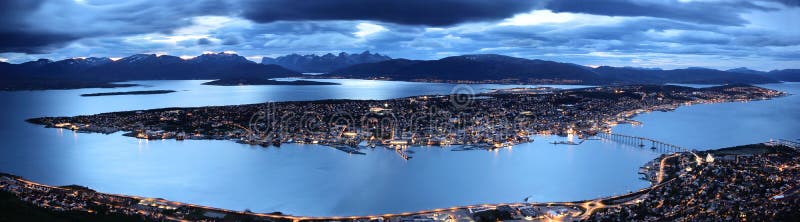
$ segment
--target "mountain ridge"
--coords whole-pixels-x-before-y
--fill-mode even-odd
[[[113,87],[112,82],[139,80],[177,80],[200,79],[224,79],[248,77],[274,78],[281,77],[296,77],[302,74],[276,65],[264,65],[250,61],[239,55],[220,52],[222,53],[208,53],[189,59],[183,59],[179,57],[167,55],[143,54],[136,54],[113,61],[109,58],[77,59],[72,58],[56,61],[43,59],[17,64],[11,64],[7,63],[0,65],[0,89],[10,90],[23,89],[60,89],[94,87]]]
[[[374,63],[359,64],[332,71],[319,77],[329,77],[429,81],[470,82],[521,83],[539,84],[543,83],[560,84],[656,84],[679,83],[726,84],[733,83],[749,83],[753,84],[774,83],[779,81],[768,76],[744,73],[732,72],[706,68],[691,68],[667,70],[630,67],[620,67],[602,66],[595,68],[569,63],[564,63],[544,60],[520,58],[493,54],[472,54],[468,55],[452,56],[436,60],[401,60],[395,59]]]
[[[288,69],[304,73],[324,73],[348,66],[365,63],[379,62],[391,59],[390,57],[376,53],[370,53],[369,51],[365,51],[360,53],[349,54],[345,52],[341,52],[335,55],[331,53],[328,53],[320,56],[312,54],[306,55],[292,54],[281,56],[275,58],[267,57],[263,57],[260,64],[273,64],[282,66]]]
[[[601,66],[593,68],[576,64],[492,54],[471,54],[447,57],[433,60],[385,59],[390,57],[367,51],[358,54],[339,53],[339,55],[327,54],[322,56],[290,54],[283,58],[299,57],[318,58],[348,58],[354,56],[369,57],[378,55],[377,61],[344,66],[321,75],[311,77],[278,65],[256,63],[234,53],[207,53],[187,59],[169,55],[137,54],[114,60],[101,57],[73,58],[56,61],[42,59],[16,64],[0,62],[0,90],[102,87],[114,87],[113,82],[140,80],[228,79],[239,79],[293,77],[378,79],[439,82],[550,84],[574,84],[597,85],[622,84],[656,84],[679,83],[718,84],[745,83],[750,84],[775,83],[781,81],[800,81],[800,69],[787,69],[764,72],[743,68],[720,70],[705,68],[691,68],[667,70],[650,68]]]

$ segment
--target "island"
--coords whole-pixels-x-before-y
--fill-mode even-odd
[[[428,95],[384,100],[330,100],[285,102],[186,108],[168,108],[107,113],[68,117],[44,117],[28,119],[30,123],[82,132],[111,133],[123,131],[123,135],[143,139],[215,139],[236,141],[240,143],[264,146],[279,146],[284,143],[303,143],[327,145],[349,153],[357,153],[361,149],[379,146],[396,149],[403,158],[410,158],[405,149],[409,146],[440,146],[461,145],[459,150],[494,150],[530,141],[533,134],[575,135],[580,139],[608,131],[616,124],[636,122],[630,119],[641,112],[668,111],[683,105],[740,101],[762,100],[784,95],[784,92],[748,85],[730,85],[702,88],[667,85],[627,85],[564,89],[540,88],[528,90],[504,90],[475,94]]]
[[[29,215],[49,219],[78,218],[82,220],[104,221],[109,220],[118,221],[138,218],[150,221],[389,221],[503,221],[507,220],[548,221],[784,221],[791,221],[800,217],[800,150],[800,143],[789,141],[770,141],[763,143],[715,150],[666,153],[643,166],[641,171],[651,183],[650,187],[625,194],[595,199],[566,202],[548,202],[536,203],[526,202],[461,206],[402,213],[375,215],[320,217],[287,215],[280,212],[262,213],[230,210],[154,198],[102,193],[77,185],[57,187],[38,183],[13,175],[0,173],[0,207],[7,212],[31,212],[31,214],[11,214],[19,220],[29,219]]]
[[[314,81],[304,80],[282,81],[270,79],[262,78],[231,78],[229,79],[222,79],[201,83],[204,85],[227,86],[250,85],[340,85],[339,83]]]
[[[81,94],[81,96],[85,97],[106,96],[127,95],[138,95],[159,94],[164,94],[176,92],[177,91],[171,90],[147,90],[143,91],[135,91],[113,92],[91,93],[85,94]]]

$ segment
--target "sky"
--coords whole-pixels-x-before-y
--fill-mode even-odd
[[[128,0],[1,0],[0,5],[0,61],[18,63],[43,58],[55,60],[78,57],[123,57],[139,53],[167,54],[189,58],[208,52],[234,52],[257,62],[264,56],[273,57],[292,53],[313,54],[372,51],[396,58],[421,59],[434,59],[463,54],[496,54],[573,63],[590,66],[602,65],[669,68],[702,67],[723,69],[745,67],[760,70],[800,68],[800,0],[513,0],[339,0],[317,1],[277,0]]]

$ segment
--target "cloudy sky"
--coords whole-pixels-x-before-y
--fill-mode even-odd
[[[292,53],[319,54],[330,52],[360,52],[366,50],[400,58],[419,59],[435,59],[453,55],[487,53],[576,63],[589,66],[600,65],[675,68],[698,66],[724,69],[745,66],[761,70],[800,68],[800,0],[499,0],[401,0],[397,1],[359,0],[304,1],[292,0],[241,0],[223,1],[201,0],[43,0],[1,0],[0,5],[0,61],[16,63],[42,58],[58,59],[95,56],[122,57],[138,53],[167,54],[188,57],[211,51],[233,51],[252,60]]]

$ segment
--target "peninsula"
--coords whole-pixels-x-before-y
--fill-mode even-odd
[[[263,78],[232,78],[228,79],[222,79],[201,83],[204,85],[226,86],[249,85],[341,85],[338,83],[303,80],[283,81],[275,80]]]
[[[159,94],[164,94],[176,92],[177,91],[171,90],[147,90],[143,91],[136,91],[114,92],[109,92],[95,93],[81,94],[81,96],[85,97],[106,96],[127,95],[138,95]]]

